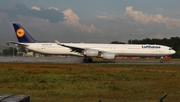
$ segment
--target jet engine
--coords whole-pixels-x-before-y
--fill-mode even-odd
[[[114,60],[115,58],[115,54],[114,53],[104,52],[106,53],[102,53],[101,56],[103,59],[110,60]]]
[[[92,49],[88,49],[84,51],[83,54],[90,57],[94,57],[98,56],[99,52],[100,51]]]

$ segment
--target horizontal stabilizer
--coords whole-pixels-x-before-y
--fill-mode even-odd
[[[9,42],[8,40],[7,45],[12,44],[14,44],[20,46],[29,46],[27,44],[23,43],[16,42],[10,41]]]

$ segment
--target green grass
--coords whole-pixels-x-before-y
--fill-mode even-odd
[[[34,63],[0,63],[0,94],[27,94],[31,96],[31,101],[34,102],[98,102],[100,99],[103,102],[159,102],[159,100],[166,92],[168,95],[164,102],[176,102],[180,101],[180,65],[133,65],[99,64],[68,64]]]

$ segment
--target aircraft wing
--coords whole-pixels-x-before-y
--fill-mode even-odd
[[[7,45],[12,44],[23,46],[24,46],[24,47],[29,45],[26,44],[17,42],[9,41],[8,40]]]
[[[84,50],[86,50],[84,48],[76,47],[65,45],[56,40],[55,39],[55,43],[58,45],[66,47],[71,49],[71,52],[76,52],[80,53]]]

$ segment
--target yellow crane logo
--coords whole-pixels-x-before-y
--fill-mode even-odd
[[[17,36],[19,37],[23,37],[25,33],[25,31],[21,28],[19,28],[16,32]]]

